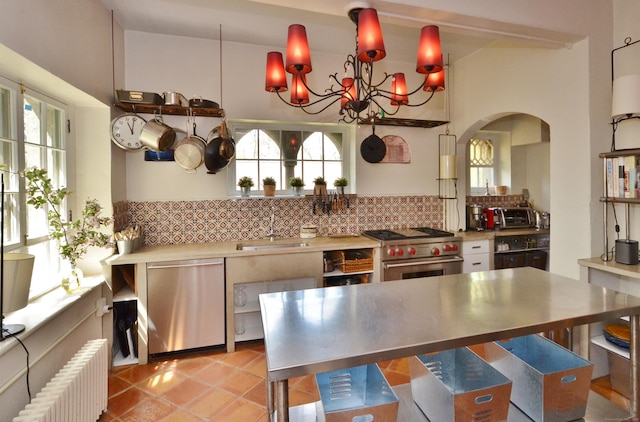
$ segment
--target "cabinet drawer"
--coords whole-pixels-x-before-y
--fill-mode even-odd
[[[489,253],[489,240],[478,240],[476,241],[464,241],[462,244],[462,255],[465,256],[471,254],[476,254]]]
[[[463,267],[463,273],[468,273],[478,271],[486,271],[490,270],[490,254],[472,254],[464,256]]]

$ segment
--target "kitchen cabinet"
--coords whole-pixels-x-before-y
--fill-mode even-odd
[[[494,269],[515,268],[528,266],[545,270],[548,270],[548,253],[550,237],[548,233],[532,233],[530,234],[500,236],[496,235],[495,239],[494,254]]]
[[[260,339],[264,337],[260,310],[259,305],[259,295],[264,293],[283,292],[297,290],[311,289],[316,287],[316,277],[305,277],[285,280],[270,280],[247,283],[236,283],[234,287],[234,333],[236,342]]]
[[[258,295],[270,292],[305,289],[309,288],[322,287],[323,263],[323,255],[321,251],[312,252],[228,257],[226,261],[226,280],[227,284],[226,311],[226,324],[227,352],[235,352],[235,342],[253,339],[262,338],[261,315],[258,305]],[[235,307],[236,287],[244,287],[247,299],[245,306]],[[236,318],[244,324],[244,330],[238,329],[240,334],[236,334]]]
[[[137,298],[131,289],[127,285],[113,296],[113,308],[114,330],[113,337],[114,341],[112,366],[116,367],[138,363],[138,346],[137,311],[138,313]]]
[[[577,260],[580,267],[580,280],[587,283],[628,294],[640,297],[640,265],[629,265],[617,263],[613,261],[604,261],[599,257]],[[581,333],[581,340],[579,347],[589,351],[589,359],[594,365],[593,378],[609,375],[610,371],[609,362],[609,354],[611,353],[623,359],[630,360],[629,351],[612,344],[605,339],[603,333],[604,327],[609,324],[628,324],[628,319],[610,318],[602,322],[591,324]]]
[[[468,273],[478,271],[484,271],[492,269],[491,266],[491,261],[492,253],[489,239],[481,240],[463,241],[462,245],[463,267],[463,273]]]
[[[323,263],[327,262],[334,268],[330,271],[325,271],[323,275],[323,287],[327,287],[350,284],[359,284],[368,283],[373,281],[374,262],[374,251],[371,247],[364,249],[353,249],[326,251],[323,254]]]

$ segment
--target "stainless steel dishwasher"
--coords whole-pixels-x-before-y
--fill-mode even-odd
[[[225,344],[225,282],[224,259],[197,259],[151,263],[147,264],[148,292],[148,317],[149,355]]]

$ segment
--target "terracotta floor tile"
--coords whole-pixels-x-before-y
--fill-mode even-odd
[[[156,374],[137,384],[137,386],[154,395],[160,395],[164,393],[179,384],[186,379],[186,376],[174,370],[162,370]]]
[[[244,394],[243,397],[266,408],[266,382],[263,380]]]
[[[230,393],[224,390],[214,387],[209,392],[198,399],[187,407],[189,411],[208,420],[213,420],[213,416],[227,406],[237,399],[237,396]]]
[[[266,378],[266,358],[263,354],[242,367],[244,369],[256,375],[261,377]]]
[[[210,386],[195,379],[186,379],[163,394],[162,397],[174,404],[178,406],[184,406],[192,402],[199,397],[205,394],[210,388]]]
[[[239,343],[237,352],[229,354],[217,349],[200,354],[169,358],[165,361],[152,362],[148,365],[136,365],[113,368],[110,376],[108,409],[98,422],[151,421],[155,422],[238,421],[266,421],[266,386],[265,381],[266,367],[263,342]],[[314,375],[290,379],[289,384],[289,401],[291,406],[317,402],[319,398]],[[394,386],[409,383],[410,379],[407,359],[397,359],[378,363],[388,382]],[[599,387],[594,380],[594,391],[604,395],[620,406],[628,408],[628,399],[617,402],[606,393],[610,391],[610,384]]]
[[[319,396],[305,391],[299,390],[295,388],[289,388],[289,406],[291,407],[303,404],[311,403],[319,400]]]
[[[136,365],[128,367],[127,369],[118,373],[119,377],[134,384],[144,380],[155,374],[159,371],[163,369],[164,363],[160,362],[156,362],[154,363],[150,363],[146,365]]]
[[[214,415],[214,420],[227,421],[241,421],[246,422],[261,421],[265,412],[264,407],[256,405],[255,403],[242,399],[238,399]]]
[[[232,366],[228,365],[218,362],[213,362],[201,370],[193,375],[197,379],[210,385],[217,385],[222,382],[227,378],[237,369]]]
[[[144,401],[133,408],[119,418],[124,422],[155,422],[176,412],[177,408],[169,403],[155,398],[152,398]]]
[[[317,392],[317,384],[314,375],[308,375],[308,376],[296,378],[292,381],[289,382],[289,387],[292,387],[302,391],[304,391],[312,394]]]
[[[185,357],[168,362],[167,366],[180,372],[187,375],[192,375],[197,372],[201,370],[205,367],[214,361],[209,357],[201,356],[191,358]]]
[[[185,411],[180,410],[173,413],[167,417],[161,420],[161,422],[202,422],[203,419],[190,413]]]
[[[126,381],[121,378],[117,376],[110,376],[108,383],[108,396],[110,397],[116,395],[120,393],[126,389],[131,387],[132,385],[130,382]]]
[[[264,382],[264,379],[242,369],[236,369],[230,376],[218,384],[219,387],[239,396],[243,395],[258,384]]]
[[[149,394],[136,387],[132,387],[125,390],[119,394],[109,398],[108,403],[108,408],[112,415],[116,416],[120,416],[149,397]]]
[[[250,362],[261,356],[259,352],[252,350],[248,349],[244,350],[236,350],[235,352],[226,354],[219,357],[220,361],[230,365],[238,367],[242,367],[246,365]]]

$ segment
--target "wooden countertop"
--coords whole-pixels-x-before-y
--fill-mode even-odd
[[[108,265],[138,264],[143,263],[165,261],[171,261],[187,259],[222,258],[242,256],[287,254],[346,249],[373,248],[380,247],[380,243],[365,236],[355,236],[341,237],[324,236],[311,239],[291,238],[280,238],[272,242],[268,240],[243,240],[220,242],[198,243],[154,246],[146,246],[133,253],[123,255],[115,254],[103,261]],[[269,249],[249,250],[237,250],[237,244],[253,245],[300,244],[304,242],[308,246],[300,247],[286,247]]]

